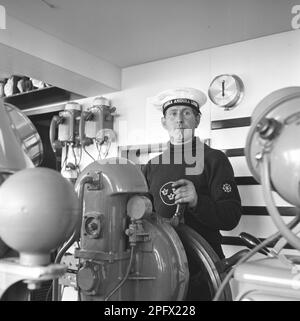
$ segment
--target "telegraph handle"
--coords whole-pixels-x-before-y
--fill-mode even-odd
[[[252,235],[248,234],[250,233],[242,232],[239,236],[243,241],[248,248],[251,249],[255,247],[259,244],[261,243],[261,241]],[[266,247],[265,247],[258,251],[261,253],[267,256],[273,256],[270,250]]]
[[[175,213],[170,220],[171,225],[175,226],[176,227],[179,223],[179,222],[183,220],[183,216],[187,205],[187,203],[186,203],[177,204],[177,205]]]

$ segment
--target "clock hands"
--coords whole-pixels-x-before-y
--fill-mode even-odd
[[[222,95],[224,98],[225,94],[225,80],[223,80],[222,83]]]

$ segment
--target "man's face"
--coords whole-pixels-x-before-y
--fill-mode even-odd
[[[165,116],[161,118],[162,126],[168,131],[170,138],[171,143],[176,144],[181,144],[188,141],[193,138],[195,128],[197,128],[200,122],[200,115],[198,114],[196,115],[191,107],[187,106],[182,106],[173,106],[167,109]]]

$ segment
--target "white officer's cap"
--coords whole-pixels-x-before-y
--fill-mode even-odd
[[[180,88],[175,88],[163,91],[156,95],[153,99],[153,103],[162,110],[164,116],[167,109],[172,106],[179,105],[189,106],[199,113],[200,113],[200,108],[206,103],[207,99],[206,95],[201,91],[197,89],[188,87],[178,87]]]

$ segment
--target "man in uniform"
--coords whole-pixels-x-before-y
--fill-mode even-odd
[[[220,230],[230,230],[236,227],[241,217],[241,202],[239,193],[235,182],[233,169],[227,157],[222,151],[214,149],[203,143],[195,135],[195,130],[200,123],[201,115],[200,108],[206,103],[206,95],[199,90],[192,88],[176,88],[159,93],[154,100],[160,107],[163,114],[161,121],[163,128],[167,130],[170,138],[167,149],[160,155],[151,160],[142,168],[147,181],[150,193],[153,198],[154,211],[164,218],[171,218],[174,214],[178,204],[186,204],[184,215],[184,222],[202,236],[210,245],[218,255],[220,259],[224,258],[221,243],[221,237]]]

